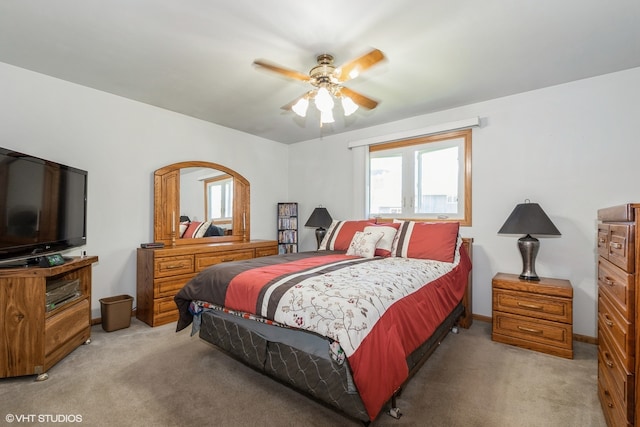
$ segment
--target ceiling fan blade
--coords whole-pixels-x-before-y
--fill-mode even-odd
[[[352,99],[355,103],[361,107],[368,109],[374,109],[378,104],[378,102],[361,94],[350,89],[345,87],[340,87],[340,92],[342,95],[347,96]]]
[[[310,79],[309,75],[293,70],[287,69],[274,64],[270,63],[266,61],[257,59],[252,63],[255,65],[283,75],[290,78],[303,81],[309,81]]]
[[[373,50],[355,59],[348,62],[337,69],[336,70],[336,76],[339,81],[343,82],[356,77],[363,71],[371,67],[385,58],[384,54],[378,49],[373,49]]]

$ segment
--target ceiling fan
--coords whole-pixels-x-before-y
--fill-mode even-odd
[[[289,78],[310,83],[314,88],[281,108],[285,110],[292,110],[301,117],[305,117],[310,100],[313,100],[321,115],[321,123],[330,123],[334,121],[333,116],[334,98],[341,100],[345,116],[351,115],[359,106],[370,110],[377,106],[378,102],[342,85],[343,83],[356,77],[362,72],[386,58],[378,48],[373,50],[338,67],[333,64],[334,58],[331,54],[321,54],[317,56],[317,64],[306,74],[279,66],[264,60],[255,60],[254,65],[283,75]]]

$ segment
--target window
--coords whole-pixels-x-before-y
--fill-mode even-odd
[[[369,174],[368,215],[373,217],[415,219],[433,221],[457,221],[466,226],[471,226],[471,129],[374,145],[369,147]]]
[[[227,174],[205,180],[205,205],[207,210],[206,214],[206,218],[210,220],[214,220],[216,224],[231,223],[232,219],[233,195],[233,178]]]

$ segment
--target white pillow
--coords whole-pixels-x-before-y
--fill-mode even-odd
[[[376,255],[386,257],[390,255],[395,236],[397,232],[397,228],[391,226],[378,225],[374,226],[368,226],[364,228],[363,232],[382,232],[383,234],[382,238],[378,242],[376,246]]]
[[[352,255],[367,258],[372,258],[375,254],[376,245],[383,236],[383,233],[378,231],[372,232],[359,231],[354,234],[346,254],[347,255]]]

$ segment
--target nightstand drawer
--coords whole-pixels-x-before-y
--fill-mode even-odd
[[[511,337],[525,341],[564,348],[572,348],[572,326],[567,324],[552,322],[518,315],[496,312],[494,312],[493,323],[493,333]]]
[[[635,307],[634,296],[634,288],[633,284],[634,276],[617,267],[603,258],[598,258],[598,281],[599,287],[607,296],[627,321],[633,321],[634,305]]]
[[[552,321],[556,321],[566,323],[572,323],[572,302],[570,299],[547,296],[542,297],[529,293],[499,289],[494,289],[493,296],[493,309],[499,311],[537,318]]]

